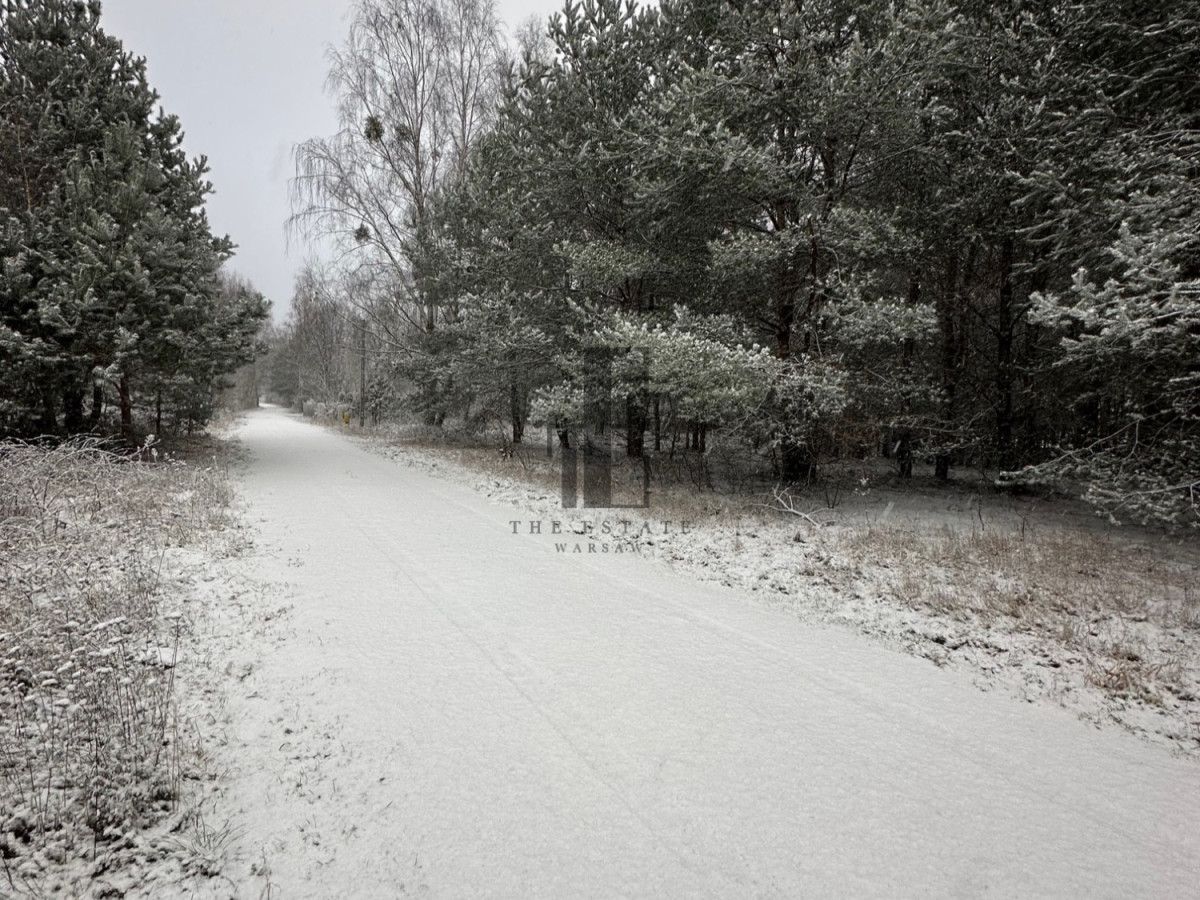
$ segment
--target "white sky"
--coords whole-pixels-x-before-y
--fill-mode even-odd
[[[288,181],[292,173],[291,148],[307,137],[332,133],[335,126],[332,102],[324,90],[327,46],[343,42],[350,0],[103,0],[102,24],[132,51],[147,58],[150,83],[160,92],[164,108],[182,119],[188,153],[208,155],[216,194],[209,199],[209,216],[215,232],[229,234],[239,247],[231,268],[246,276],[273,302],[277,321],[286,313],[295,272],[312,250],[288,244],[283,225],[289,213]],[[499,0],[497,5],[510,30],[533,14],[544,18],[561,8],[562,0]]]

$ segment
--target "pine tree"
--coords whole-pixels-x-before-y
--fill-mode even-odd
[[[218,272],[233,250],[229,240],[211,235],[203,205],[212,188],[205,180],[205,161],[187,159],[178,120],[155,112],[157,97],[145,80],[145,65],[100,28],[100,3],[8,0],[0,13],[0,160],[0,235],[5,257],[0,276],[0,352],[3,356],[4,431],[75,432],[98,426],[106,391],[116,390],[122,429],[131,432],[135,402],[161,396],[163,384],[180,376],[209,393],[217,376],[245,359],[265,310],[261,298],[241,303],[235,317],[220,305]],[[84,402],[91,393],[91,412],[85,416]],[[203,339],[215,327],[220,335]]]
[[[1033,320],[1057,345],[1041,376],[1061,386],[1066,400],[1056,441],[1059,452],[1048,461],[1011,477],[1013,481],[1046,479],[1081,484],[1086,497],[1111,514],[1176,526],[1200,526],[1200,339],[1200,195],[1195,162],[1200,143],[1200,91],[1192,74],[1200,63],[1200,24],[1180,2],[1145,5],[1108,0],[1062,7],[1038,72],[1037,90],[1044,99],[1038,139],[1038,166],[1024,181],[1026,204],[1037,204],[1047,211],[1029,237],[1064,276],[1034,297]]]
[[[663,20],[672,30],[678,82],[657,113],[663,121],[658,152],[679,207],[708,223],[710,240],[709,293],[720,307],[754,323],[779,360],[797,362],[793,385],[803,384],[800,374],[839,365],[835,348],[820,328],[827,310],[866,296],[911,296],[916,274],[892,266],[907,247],[908,237],[884,204],[890,182],[915,157],[932,103],[926,88],[943,45],[944,18],[915,9],[898,12],[891,4],[822,2],[798,7],[756,2],[733,4],[685,0],[664,5]],[[803,423],[813,418],[788,414],[797,404],[781,394],[776,409],[774,442],[780,450],[781,476],[790,481],[812,475],[816,435]]]

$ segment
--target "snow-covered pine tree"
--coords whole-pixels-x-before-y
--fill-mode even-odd
[[[897,221],[888,191],[899,174],[911,170],[933,102],[926,89],[946,40],[945,10],[917,6],[900,10],[890,3],[815,3],[796,7],[765,2],[726,4],[682,0],[663,4],[664,42],[672,50],[671,87],[657,112],[659,178],[671,187],[676,207],[705,222],[710,243],[707,292],[715,310],[731,312],[754,327],[780,360],[798,360],[789,383],[797,389],[803,372],[821,373],[813,388],[821,394],[830,368],[818,359],[834,346],[822,327],[827,309],[864,296],[910,296],[920,274],[902,254],[912,244]],[[783,479],[811,477],[819,436],[807,427],[820,417],[803,415],[797,402],[809,392],[779,393],[770,421]],[[902,408],[884,416],[899,418]]]
[[[1145,5],[1106,0],[1065,6],[1041,41],[1045,48],[1035,87],[1046,108],[1038,124],[1038,167],[1024,180],[1026,203],[1047,211],[1029,236],[1062,275],[1034,298],[1033,320],[1056,346],[1040,373],[1046,391],[1062,392],[1064,413],[1053,439],[1058,448],[1048,461],[1008,476],[1011,482],[1046,480],[1081,486],[1085,497],[1114,516],[1175,526],[1200,527],[1200,184],[1195,173],[1200,145],[1200,91],[1193,75],[1200,63],[1200,25],[1188,4],[1173,2]]]
[[[0,236],[5,258],[0,273],[0,373],[5,401],[0,429],[10,432],[76,432],[97,427],[107,394],[115,393],[123,431],[132,430],[135,403],[160,399],[163,384],[183,376],[198,392],[211,392],[215,379],[247,358],[266,310],[261,297],[244,296],[234,311],[220,301],[217,273],[233,248],[228,239],[211,235],[203,205],[212,188],[205,179],[205,162],[185,156],[178,120],[154,111],[158,98],[145,79],[145,65],[100,28],[100,3],[7,0],[0,9]]]

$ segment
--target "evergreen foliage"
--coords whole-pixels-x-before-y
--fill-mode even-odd
[[[205,159],[189,159],[182,147],[182,128],[177,118],[155,111],[158,97],[146,81],[145,64],[100,27],[100,4],[54,0],[4,0],[0,14],[0,432],[23,435],[75,433],[100,428],[105,406],[115,402],[123,432],[134,429],[134,409],[153,410],[160,428],[164,417],[191,425],[207,420],[221,377],[252,357],[267,302],[251,288],[225,279],[220,270],[234,249],[228,238],[213,236],[203,208],[210,191]]]

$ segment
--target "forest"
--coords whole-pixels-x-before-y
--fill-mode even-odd
[[[1197,176],[1200,28],[1194,5],[1182,2],[1039,3],[668,0],[653,6],[615,0],[568,2],[546,27],[530,21],[509,44],[487,0],[360,0],[328,74],[341,128],[297,147],[293,229],[336,245],[335,262],[311,265],[297,281],[290,320],[272,336],[271,391],[284,402],[477,431],[502,427],[513,445],[543,424],[568,443],[573,428],[608,423],[628,455],[702,453],[715,443],[746,448],[780,481],[814,480],[826,463],[886,455],[903,478],[922,465],[943,480],[966,467],[1008,487],[1067,488],[1117,518],[1195,527],[1200,476],[1200,190]]]

